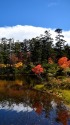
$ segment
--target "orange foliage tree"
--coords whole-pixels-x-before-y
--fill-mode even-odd
[[[15,64],[15,67],[18,68],[23,66],[23,63],[21,62],[19,62]]]
[[[59,66],[63,68],[63,69],[68,68],[70,67],[70,59],[69,61],[67,57],[61,57],[58,61]]]

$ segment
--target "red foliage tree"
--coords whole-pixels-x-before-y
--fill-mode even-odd
[[[62,124],[63,122],[63,125],[67,125],[67,120],[68,120],[70,116],[69,116],[67,111],[61,110],[60,112],[59,110],[58,116],[59,122],[60,120]]]
[[[43,107],[42,104],[39,103],[39,102],[35,102],[37,103],[34,103],[33,107],[36,113],[40,115],[42,112]]]
[[[44,70],[40,64],[38,65],[33,68],[32,67],[32,71],[36,74],[40,74],[44,72]]]

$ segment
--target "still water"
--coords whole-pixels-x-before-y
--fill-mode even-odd
[[[66,106],[62,100],[56,97],[44,92],[40,92],[29,88],[29,90],[22,80],[8,81],[4,80],[0,80],[0,125],[70,125],[70,109],[67,107]]]

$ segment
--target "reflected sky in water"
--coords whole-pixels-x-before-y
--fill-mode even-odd
[[[42,104],[36,103],[32,104],[34,105],[29,106],[28,104],[24,103],[20,103],[16,104],[15,102],[4,101],[6,102],[0,102],[0,125],[70,125],[69,119],[66,115],[66,121],[62,122],[59,120],[58,119],[59,116],[58,115],[59,112],[60,113],[59,107],[58,109],[57,104],[53,99],[50,103],[51,103],[51,107],[49,111],[49,113],[47,113],[45,109],[40,105]],[[66,110],[68,109],[64,109],[63,111],[62,109],[63,113],[64,113],[68,112]],[[57,112],[58,110],[58,113]]]
[[[20,103],[18,104],[14,103],[10,105],[8,101],[6,102],[0,103],[0,110],[2,110],[2,109],[7,111],[11,110],[12,111],[16,111],[18,113],[22,111],[23,112],[27,112],[25,111],[31,112],[33,109],[29,106],[23,103],[24,104]]]
[[[50,124],[55,125],[53,124],[57,125],[57,122],[55,121],[56,115],[56,110],[54,110],[52,109],[49,114],[49,116],[50,117],[46,118],[46,113],[43,109],[41,113],[42,114],[38,114],[36,111],[35,113],[36,109],[34,109],[27,105],[27,106],[24,104],[18,103],[20,104],[13,103],[13,104],[9,106],[9,102],[4,102],[6,103],[1,103],[0,106],[0,125],[4,125],[2,124],[9,125],[43,125],[41,124],[46,125],[46,124],[48,125],[52,125]],[[59,122],[58,125],[60,125]]]

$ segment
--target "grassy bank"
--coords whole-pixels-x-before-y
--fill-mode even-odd
[[[54,89],[48,89],[42,84],[38,85],[36,85],[35,84],[34,89],[41,91],[47,92],[52,95],[54,95],[62,99],[66,104],[70,106],[70,90],[60,89],[52,88]]]

